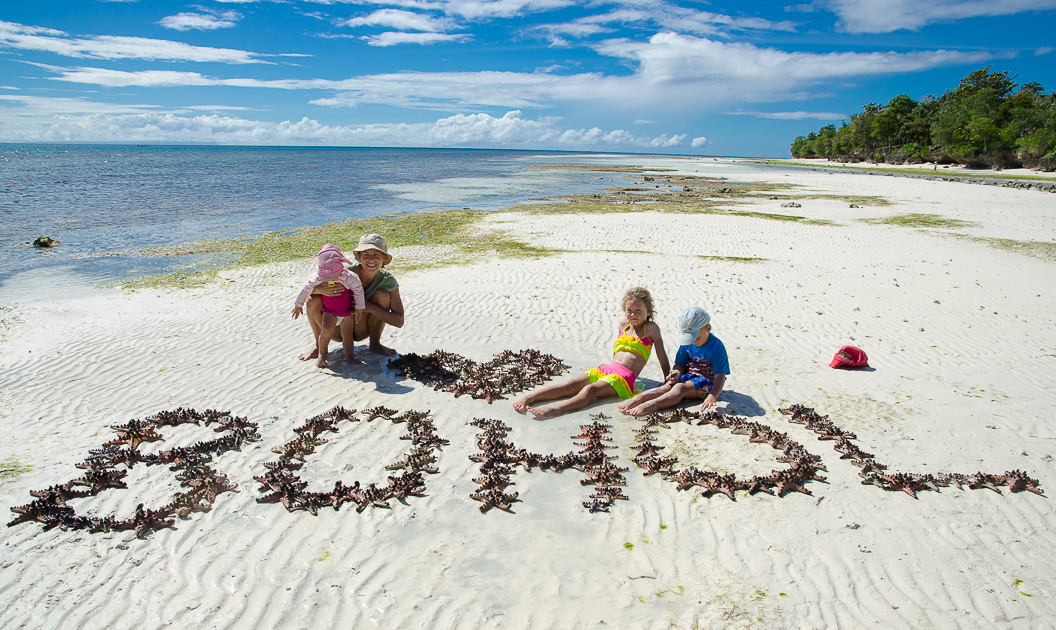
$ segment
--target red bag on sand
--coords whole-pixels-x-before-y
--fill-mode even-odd
[[[868,367],[867,356],[863,350],[854,346],[842,346],[839,350],[830,364],[831,368],[854,367]]]

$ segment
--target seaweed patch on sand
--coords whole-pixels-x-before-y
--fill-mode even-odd
[[[979,227],[978,223],[956,219],[952,219],[933,214],[908,213],[877,218],[858,219],[862,222],[877,225],[894,225],[903,227],[937,229],[958,229]]]
[[[379,233],[384,235],[390,249],[417,245],[416,254],[420,254],[420,246],[438,246],[439,256],[416,256],[403,263],[397,256],[387,268],[403,272],[463,263],[491,255],[506,258],[538,258],[557,253],[561,250],[537,248],[512,238],[505,232],[498,230],[481,230],[479,224],[489,212],[468,210],[446,210],[403,215],[377,217],[289,230],[267,232],[258,236],[235,239],[217,239],[137,251],[140,255],[167,256],[212,255],[223,261],[218,266],[192,273],[180,272],[164,275],[146,276],[117,284],[122,288],[131,289],[154,287],[183,288],[202,286],[213,280],[221,270],[312,258],[322,243],[331,243],[349,252],[357,245],[359,236],[365,233]]]

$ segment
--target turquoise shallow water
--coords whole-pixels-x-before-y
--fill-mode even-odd
[[[0,304],[34,298],[35,287],[61,279],[73,294],[93,290],[99,285],[134,276],[168,271],[192,261],[139,256],[128,250],[204,239],[230,237],[362,217],[450,208],[495,210],[534,198],[605,187],[623,178],[619,174],[528,169],[538,164],[611,163],[615,156],[552,152],[464,150],[349,149],[0,145]],[[45,234],[62,242],[59,248],[43,251],[17,244]]]

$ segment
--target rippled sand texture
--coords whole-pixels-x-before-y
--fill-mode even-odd
[[[845,201],[803,199],[795,213],[835,224],[809,225],[748,216],[629,214],[558,216],[495,215],[493,225],[538,245],[574,251],[537,261],[504,261],[401,276],[408,325],[386,337],[399,351],[425,354],[440,347],[482,362],[503,349],[536,348],[562,358],[578,372],[608,360],[621,292],[639,283],[652,290],[669,354],[674,357],[677,315],[687,304],[703,305],[729,352],[733,372],[723,396],[732,411],[786,432],[825,461],[829,482],[807,484],[813,495],[701,497],[632,468],[632,432],[640,421],[617,415],[615,398],[555,420],[537,421],[515,413],[508,402],[454,398],[385,371],[384,360],[359,348],[365,366],[319,370],[294,358],[311,344],[307,323],[289,319],[292,298],[311,267],[308,261],[233,272],[204,290],[106,295],[7,307],[0,351],[0,462],[33,465],[30,471],[2,481],[0,511],[30,502],[29,492],[78,476],[74,464],[113,435],[108,426],[180,406],[229,410],[259,423],[263,441],[220,456],[213,465],[241,487],[218,497],[212,509],[136,540],[127,532],[93,535],[25,524],[0,531],[0,620],[5,627],[96,628],[214,627],[219,628],[370,627],[397,628],[619,628],[1042,627],[1056,617],[1056,517],[1050,497],[950,488],[913,497],[859,484],[858,470],[800,425],[789,425],[776,409],[794,401],[818,408],[891,468],[913,472],[1025,470],[1056,493],[1056,343],[1053,263],[947,235],[951,232],[1049,242],[1055,236],[1052,195],[957,183],[775,170],[772,180],[803,184],[803,192],[884,196],[893,206],[850,209]],[[334,406],[432,410],[438,434],[452,442],[437,453],[440,474],[427,476],[427,496],[358,514],[350,504],[312,516],[257,502],[255,476],[303,421]],[[516,472],[514,514],[477,511],[472,418],[497,418],[513,427],[508,439],[532,451],[564,453],[574,448],[570,437],[598,411],[610,416],[618,464],[630,465],[626,495],[608,514],[588,514],[582,473]],[[328,490],[336,480],[385,483],[386,466],[407,450],[403,426],[381,420],[340,424],[300,471],[312,490]],[[686,463],[749,476],[778,466],[775,450],[713,427],[676,426],[658,437]],[[138,503],[163,505],[179,486],[165,467],[134,468],[127,489],[70,501],[82,513],[130,517]],[[855,221],[913,212],[977,222],[977,228],[929,231]],[[874,371],[833,371],[827,364],[843,343],[865,349]],[[206,428],[162,428],[166,440],[141,447],[147,452],[213,437]],[[754,211],[789,213],[775,201],[759,201]],[[662,376],[654,360],[642,375],[654,384]],[[700,256],[766,259],[750,264]]]

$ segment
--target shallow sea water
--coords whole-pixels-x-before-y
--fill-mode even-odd
[[[620,163],[618,156],[575,153],[479,150],[176,147],[7,145],[0,150],[0,304],[42,298],[41,287],[58,282],[76,294],[97,290],[102,285],[138,275],[168,272],[194,261],[141,256],[131,250],[213,238],[228,238],[362,217],[456,208],[496,210],[539,197],[588,191],[622,181],[622,174],[526,168],[542,164]],[[63,243],[53,250],[40,250],[20,244],[45,234]]]

